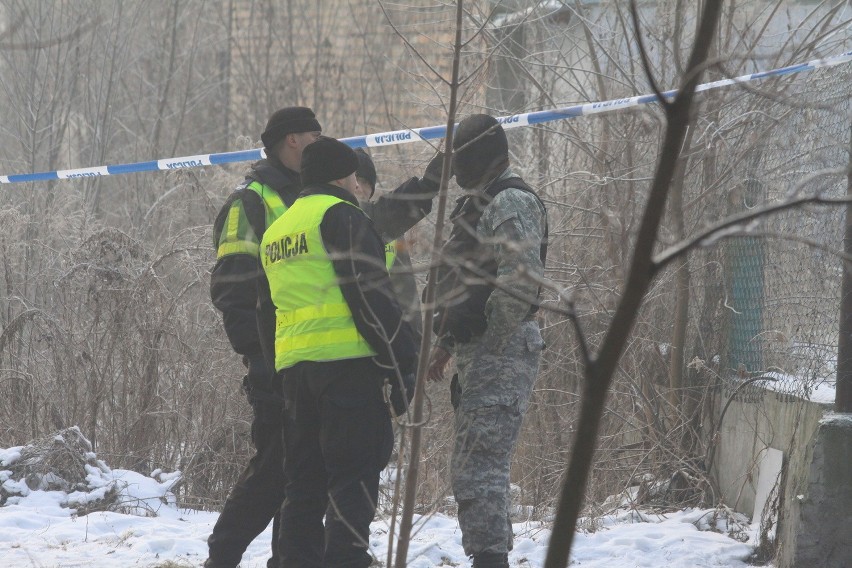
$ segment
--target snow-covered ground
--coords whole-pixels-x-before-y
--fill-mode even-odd
[[[0,451],[0,480],[8,493],[15,493],[0,510],[0,567],[28,567],[51,568],[92,567],[199,567],[206,557],[206,540],[218,514],[178,509],[169,490],[179,477],[155,471],[152,478],[130,471],[89,466],[87,480],[93,496],[116,483],[122,512],[96,512],[78,517],[68,505],[81,506],[90,500],[87,493],[33,490],[10,478],[3,466],[14,460],[19,447]],[[600,521],[601,528],[593,533],[577,533],[571,566],[596,567],[745,567],[754,547],[755,530],[746,526],[739,535],[744,543],[725,535],[735,527],[716,517],[713,510],[688,510],[665,515],[653,515],[626,510]],[[438,514],[418,520],[409,554],[410,568],[428,568],[436,566],[471,566],[461,547],[461,536],[456,519]],[[542,568],[550,532],[539,523],[515,524],[515,547],[510,556],[512,567]],[[250,546],[243,559],[242,568],[263,568],[268,555],[269,529]],[[387,553],[387,522],[379,520],[374,523],[371,544],[375,556],[384,563]]]

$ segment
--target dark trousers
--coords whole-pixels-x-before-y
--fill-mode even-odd
[[[371,564],[372,558],[368,550],[369,526],[375,515],[380,471],[387,465],[393,446],[391,418],[381,395],[382,373],[370,359],[352,359],[344,361],[323,363],[303,362],[287,370],[284,381],[285,414],[284,435],[286,459],[287,496],[281,511],[280,549],[282,568],[365,568]]]
[[[256,452],[232,489],[208,540],[209,558],[205,566],[212,568],[235,568],[240,562],[243,554],[252,541],[273,521],[273,530],[271,546],[272,555],[267,564],[268,568],[278,568],[280,564],[277,546],[280,525],[278,512],[283,502],[286,483],[283,469],[282,410],[280,402],[252,400],[253,415],[251,431],[252,439]]]

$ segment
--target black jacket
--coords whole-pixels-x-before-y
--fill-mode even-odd
[[[217,260],[211,275],[210,293],[213,304],[222,313],[225,331],[234,350],[239,354],[250,357],[260,355],[262,351],[257,326],[257,280],[262,271],[258,262],[258,257],[247,254],[230,254]],[[227,220],[232,208],[242,207],[254,233],[247,236],[259,245],[266,228],[266,219],[264,206],[260,196],[246,187],[253,181],[257,181],[271,188],[278,193],[287,206],[293,203],[301,190],[299,174],[287,168],[276,158],[268,158],[252,165],[245,182],[229,196],[214,222],[214,242],[219,243]]]

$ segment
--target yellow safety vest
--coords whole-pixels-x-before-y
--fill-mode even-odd
[[[266,227],[269,228],[287,209],[278,192],[259,182],[255,181],[248,185],[248,189],[254,191],[261,199],[264,205],[266,216]]]
[[[320,230],[320,224],[327,210],[337,203],[349,203],[331,195],[316,194],[300,198],[276,221],[267,229],[261,244],[262,265],[269,282],[271,297],[276,307],[275,368],[279,371],[303,361],[333,361],[372,356],[376,354],[355,326],[351,311],[342,294],[332,262],[324,246]]]
[[[395,240],[385,244],[385,251],[386,267],[389,272],[396,259],[397,255],[397,241]]]
[[[259,241],[251,225],[248,221],[242,202],[238,200],[233,203],[229,211],[217,248],[217,259],[233,254],[247,254],[257,258],[259,254]],[[275,190],[257,181],[253,181],[246,187],[260,197],[265,209],[265,224],[267,228],[285,212],[287,208],[280,196]]]

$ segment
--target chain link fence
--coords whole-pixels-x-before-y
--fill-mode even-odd
[[[737,393],[745,400],[754,400],[756,391],[765,385],[783,395],[832,402],[836,370],[842,261],[835,253],[842,250],[845,208],[837,206],[803,206],[768,216],[742,229],[755,235],[730,239],[723,244],[726,329],[727,336],[721,356],[725,392],[729,395],[745,378],[766,377],[766,382],[756,381]],[[737,213],[781,201],[811,195],[836,198],[846,196],[846,169],[849,159],[850,112],[848,92],[852,75],[847,67],[821,70],[781,87],[781,96],[769,97],[764,94],[742,93],[742,101],[723,110],[723,120],[745,123],[743,132],[750,130],[755,141],[745,160],[739,161],[728,198],[729,213]]]

